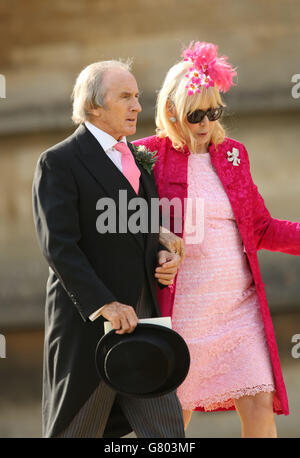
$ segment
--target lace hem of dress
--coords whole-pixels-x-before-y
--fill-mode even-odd
[[[202,400],[197,401],[192,403],[181,401],[183,410],[193,410],[198,407],[202,407],[206,411],[211,411],[221,409],[229,409],[235,407],[234,400],[244,396],[253,396],[261,392],[271,392],[276,390],[273,384],[264,384],[249,388],[244,388],[228,392],[221,395],[217,395],[213,398]]]

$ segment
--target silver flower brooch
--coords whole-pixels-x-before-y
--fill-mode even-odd
[[[232,151],[228,151],[227,154],[228,157],[227,158],[230,163],[231,161],[234,166],[239,166],[240,162],[239,154],[239,150],[237,148],[233,147]]]

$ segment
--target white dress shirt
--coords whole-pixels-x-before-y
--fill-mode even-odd
[[[113,148],[115,144],[119,143],[116,139],[104,131],[94,125],[88,121],[85,121],[85,125],[87,128],[94,136],[97,140],[108,156],[118,168],[122,173],[121,152]],[[127,145],[126,137],[122,137],[120,141],[125,143]]]
[[[118,142],[116,139],[104,131],[94,125],[88,121],[85,121],[85,125],[88,130],[92,133],[108,156],[118,168],[122,173],[121,152],[113,148]],[[89,316],[89,320],[93,321],[100,316],[101,311],[103,307],[97,310]],[[125,143],[127,145],[126,137],[122,137],[120,141]]]

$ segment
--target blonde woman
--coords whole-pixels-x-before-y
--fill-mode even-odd
[[[191,361],[189,374],[177,392],[182,406],[186,429],[194,410],[209,411],[236,410],[240,416],[242,427],[242,437],[277,437],[274,413],[287,415],[289,411],[285,386],[282,376],[274,332],[257,258],[257,249],[266,249],[300,256],[300,224],[272,218],[251,177],[248,155],[244,145],[226,136],[220,121],[224,106],[220,93],[230,89],[236,73],[225,57],[218,57],[216,45],[196,42],[191,44],[183,53],[183,59],[169,70],[158,96],[156,121],[157,135],[136,141],[135,145],[144,145],[151,151],[158,151],[154,172],[159,198],[179,198],[183,209],[187,198],[194,203],[203,201],[204,236],[198,243],[188,232],[193,225],[193,218],[182,211],[182,228],[174,232],[185,241],[185,257],[173,286],[157,292],[162,314],[172,316],[173,328],[183,336],[189,346]],[[171,215],[171,232],[178,221],[174,211]],[[198,216],[196,224],[203,224]]]

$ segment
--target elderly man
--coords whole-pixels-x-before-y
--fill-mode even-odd
[[[133,430],[138,437],[185,437],[180,404],[175,392],[154,399],[139,399],[118,394],[100,380],[94,362],[96,344],[103,333],[103,321],[107,319],[118,334],[129,333],[135,329],[139,318],[160,316],[156,295],[157,280],[163,287],[171,284],[177,272],[179,256],[164,249],[159,244],[159,231],[126,230],[119,228],[125,215],[131,218],[130,201],[139,197],[149,203],[157,197],[153,176],[134,158],[132,145],[125,138],[135,133],[138,114],[141,110],[138,87],[128,65],[117,61],[104,61],[89,65],[78,76],[73,93],[73,121],[80,126],[71,136],[43,153],[38,160],[33,183],[33,201],[34,219],[40,247],[49,265],[46,302],[43,402],[43,424],[45,437],[120,437]],[[122,219],[115,222],[116,230],[106,231],[98,209],[104,209],[107,197],[114,202],[117,216],[122,213]],[[120,191],[126,194],[126,201],[119,201]],[[151,229],[151,210],[147,214]]]

